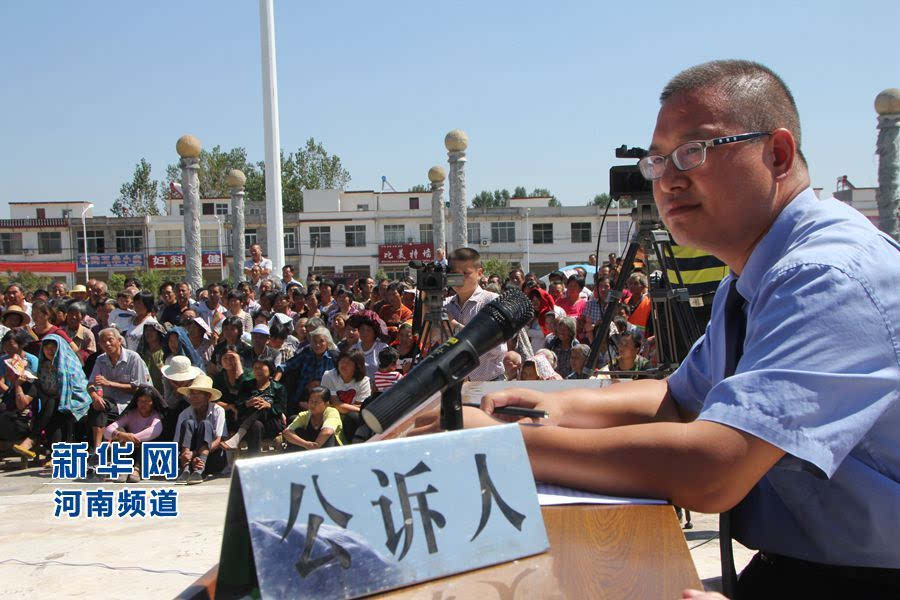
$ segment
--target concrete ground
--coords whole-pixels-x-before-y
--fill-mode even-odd
[[[10,598],[172,598],[218,562],[228,491],[228,480],[223,478],[209,480],[200,485],[190,486],[156,483],[128,484],[129,488],[176,487],[178,494],[179,517],[171,519],[118,519],[97,520],[54,518],[54,489],[115,489],[123,484],[62,483],[50,479],[49,472],[36,468],[18,470],[20,459],[0,460],[0,578],[3,582],[3,596]],[[718,515],[692,513],[693,529],[685,531],[685,537],[699,575],[707,589],[719,589]],[[735,559],[739,572],[752,556],[751,551],[735,543]]]

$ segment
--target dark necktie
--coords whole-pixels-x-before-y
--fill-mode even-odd
[[[725,355],[725,364],[723,379],[732,376],[742,355],[746,331],[746,316],[743,309],[746,300],[736,290],[737,279],[732,279],[726,299],[724,313]],[[731,525],[730,512],[720,514],[719,534],[720,540],[720,553],[723,594],[729,598],[735,598],[737,578],[734,564],[731,534]]]

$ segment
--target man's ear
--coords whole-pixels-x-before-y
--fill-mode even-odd
[[[797,155],[795,139],[790,131],[784,128],[779,128],[772,132],[770,136],[771,153],[770,160],[770,167],[776,180],[784,179],[791,171]]]

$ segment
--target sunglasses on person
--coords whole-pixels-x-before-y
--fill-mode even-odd
[[[768,132],[753,132],[735,135],[725,136],[703,141],[691,141],[679,146],[671,153],[667,155],[648,155],[641,159],[638,164],[641,173],[646,180],[653,181],[660,179],[664,174],[669,159],[679,171],[687,171],[700,166],[705,162],[707,149],[726,144],[747,141],[770,135]]]

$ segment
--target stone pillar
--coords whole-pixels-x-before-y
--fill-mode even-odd
[[[428,177],[431,183],[432,195],[432,216],[434,249],[443,248],[446,255],[446,239],[445,218],[443,196],[444,183],[446,176],[444,169],[439,166],[434,166],[428,172]]]
[[[179,164],[182,171],[182,187],[184,214],[185,258],[186,280],[190,285],[194,295],[203,286],[202,271],[199,183],[198,173],[199,169],[199,158],[202,148],[201,142],[195,137],[191,135],[184,135],[176,142],[176,150],[181,158]]]
[[[466,160],[466,150],[468,143],[468,138],[465,132],[457,129],[450,132],[445,136],[445,147],[447,148],[450,167],[449,180],[450,213],[452,225],[452,233],[450,251],[468,246],[467,230],[466,196],[464,167]]]
[[[232,279],[235,284],[245,279],[243,269],[245,250],[244,186],[247,178],[242,171],[237,169],[231,169],[226,176],[226,183],[230,189],[231,199],[231,212],[232,240],[231,249],[233,258],[232,271]]]
[[[879,158],[878,175],[878,187],[876,196],[879,213],[879,228],[896,240],[900,241],[900,188],[897,183],[900,178],[900,119],[900,89],[893,88],[882,91],[875,99],[875,108],[878,115],[878,128],[877,153]]]

